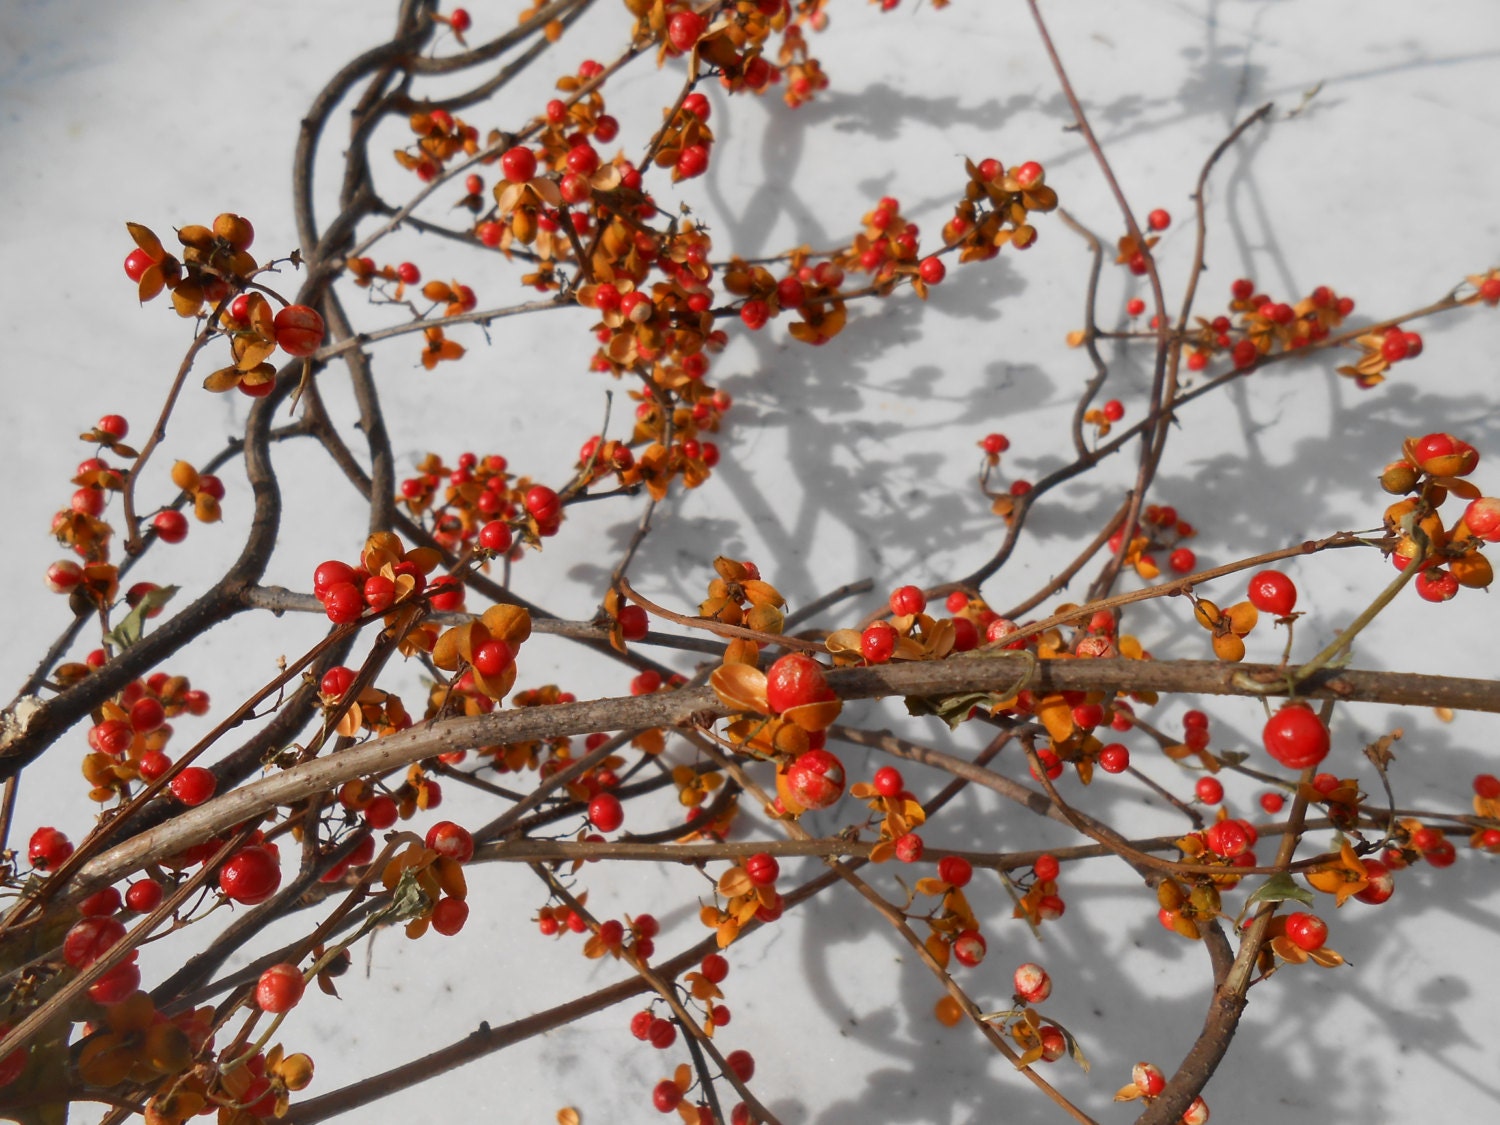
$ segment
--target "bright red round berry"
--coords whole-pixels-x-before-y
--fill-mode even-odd
[[[773,713],[780,714],[799,706],[832,700],[834,696],[826,681],[823,665],[801,653],[788,653],[777,659],[766,672],[766,693],[768,705]]]
[[[445,936],[453,936],[461,930],[466,922],[470,911],[468,904],[462,899],[449,896],[440,899],[434,907],[431,922],[434,931]]]
[[[116,918],[104,916],[91,916],[83,918],[68,930],[63,942],[63,959],[70,966],[76,969],[86,968],[103,956],[126,935],[126,926]]]
[[[1290,615],[1296,603],[1297,590],[1291,579],[1279,571],[1265,570],[1254,575],[1249,582],[1248,599],[1260,611],[1282,617]]]
[[[1361,860],[1369,884],[1353,897],[1366,904],[1378,905],[1388,900],[1394,892],[1394,878],[1388,865],[1380,860],[1369,858]]]
[[[1193,571],[1197,565],[1196,555],[1191,549],[1184,547],[1179,547],[1169,554],[1168,562],[1170,569],[1177,573],[1187,574]]]
[[[1500,779],[1491,774],[1478,774],[1473,781],[1473,789],[1476,795],[1486,800],[1500,799]]]
[[[680,11],[670,18],[667,28],[668,41],[676,51],[683,53],[690,51],[700,39],[706,25],[702,16],[693,11]]]
[[[469,30],[472,25],[471,16],[465,8],[455,8],[449,15],[448,20],[450,27],[456,32],[461,34]]]
[[[1285,798],[1282,793],[1275,791],[1268,791],[1260,795],[1258,799],[1260,805],[1265,812],[1270,815],[1280,814],[1285,805]]]
[[[710,983],[719,984],[725,980],[729,972],[729,962],[721,954],[711,953],[705,956],[700,966],[701,973]]]
[[[628,641],[638,641],[645,638],[649,630],[649,617],[647,613],[642,607],[635,605],[629,605],[622,608],[619,613],[618,619],[624,639]]]
[[[1034,963],[1026,963],[1019,966],[1013,974],[1014,993],[1027,1004],[1032,1005],[1043,1002],[1050,996],[1052,989],[1052,979],[1043,967]]]
[[[880,796],[890,798],[898,797],[904,788],[904,780],[899,770],[891,766],[885,766],[877,770],[873,779],[874,788]]]
[[[63,833],[52,827],[40,827],[30,837],[28,848],[28,859],[33,866],[41,870],[55,870],[70,857],[74,849],[72,844]]]
[[[624,819],[624,810],[618,798],[611,793],[601,793],[592,798],[588,807],[588,817],[592,825],[602,832],[613,832],[620,828]]]
[[[508,150],[501,156],[500,165],[502,173],[509,183],[524,183],[534,178],[537,168],[537,161],[534,153],[528,146],[518,145]]]
[[[277,312],[273,320],[273,327],[277,345],[290,355],[297,357],[313,355],[321,344],[325,334],[325,326],[322,316],[313,308],[303,305],[290,305]]]
[[[1115,774],[1121,773],[1128,769],[1130,762],[1130,754],[1127,747],[1119,743],[1111,743],[1101,749],[1098,756],[1098,762],[1101,769],[1108,773]]]
[[[1199,800],[1208,805],[1218,804],[1223,798],[1224,792],[1222,784],[1215,777],[1203,777],[1196,782],[1195,791]]]
[[[1049,882],[1055,880],[1060,873],[1060,865],[1058,860],[1050,854],[1045,854],[1037,858],[1033,865],[1033,870],[1037,879],[1043,882]]]
[[[758,886],[768,886],[774,884],[779,875],[779,865],[775,857],[767,853],[757,853],[747,857],[744,863],[744,868],[751,882]]]
[[[753,1076],[755,1067],[753,1056],[747,1050],[735,1050],[725,1057],[725,1062],[728,1069],[736,1075],[743,1084],[749,1082]]]
[[[391,827],[400,817],[399,807],[394,799],[386,794],[379,794],[369,801],[360,812],[369,827],[374,830],[381,830]]]
[[[203,803],[213,796],[217,785],[215,775],[207,768],[196,766],[188,766],[175,776],[169,784],[170,789],[175,797],[185,805],[192,807]]]
[[[653,1047],[663,1050],[671,1046],[676,1038],[676,1026],[669,1020],[657,1017],[651,1021],[648,1033],[648,1037]]]
[[[120,892],[115,887],[105,887],[84,899],[78,905],[79,913],[84,916],[111,916],[118,911],[122,903]]]
[[[1211,825],[1205,834],[1205,840],[1210,850],[1216,854],[1225,858],[1232,859],[1247,853],[1252,845],[1250,837],[1241,824],[1234,820],[1222,820]]]
[[[1166,210],[1158,208],[1150,212],[1148,216],[1148,225],[1151,230],[1156,231],[1164,230],[1170,225],[1171,216]]]
[[[908,616],[922,613],[926,607],[926,598],[920,588],[912,585],[905,585],[893,591],[890,597],[890,606],[892,613],[898,616]]]
[[[1263,729],[1263,742],[1268,753],[1284,767],[1301,770],[1316,765],[1326,757],[1330,748],[1329,732],[1315,713],[1302,704],[1286,704],[1269,718]]]
[[[961,888],[970,882],[973,872],[972,866],[968,860],[958,856],[948,856],[940,860],[938,866],[938,876],[945,883],[951,886]]]
[[[990,433],[980,443],[986,453],[997,455],[1007,451],[1010,446],[1009,440],[1005,435],[997,433]]]
[[[149,913],[159,905],[163,897],[163,889],[160,883],[148,878],[132,883],[127,887],[124,897],[125,906],[132,911],[138,913]]]
[[[884,663],[889,661],[893,655],[899,639],[897,631],[888,622],[877,621],[863,631],[860,642],[861,654],[871,663]]]
[[[305,991],[305,982],[302,972],[293,963],[281,963],[266,969],[258,980],[255,992],[256,1003],[262,1010],[275,1014],[287,1012],[300,1001]]]
[[[281,872],[279,863],[269,850],[256,844],[242,849],[226,862],[219,875],[220,889],[232,900],[248,906],[258,905],[271,897],[280,885]]]
[[[152,524],[159,538],[168,543],[174,544],[182,542],[186,538],[188,531],[188,522],[186,518],[181,512],[174,510],[167,510],[156,515],[152,520]]]
[[[652,1099],[653,1104],[658,1111],[665,1114],[673,1112],[678,1106],[682,1100],[682,1091],[675,1082],[670,1079],[663,1079],[653,1088]],[[668,1028],[673,1026],[668,1022]]]
[[[1309,953],[1321,949],[1326,942],[1328,934],[1328,925],[1315,915],[1299,911],[1288,915],[1286,919],[1286,936],[1296,945]]]
[[[929,256],[921,260],[918,266],[918,274],[927,285],[938,285],[946,278],[946,267],[943,261],[936,256]]]

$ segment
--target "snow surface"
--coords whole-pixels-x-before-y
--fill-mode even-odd
[[[0,563],[10,598],[0,683],[19,683],[68,614],[39,578],[57,552],[46,531],[84,447],[71,439],[109,411],[146,433],[191,332],[159,303],[138,310],[121,271],[127,218],[167,232],[228,209],[253,217],[261,253],[295,246],[287,169],[301,114],[335,69],[389,32],[393,6],[358,0],[217,5],[168,0],[9,0],[0,23],[0,142],[6,155],[0,249],[6,409],[0,416],[8,538]],[[1500,259],[1494,196],[1500,129],[1492,90],[1500,17],[1490,0],[1400,4],[1158,3],[1047,5],[1058,46],[1133,206],[1167,206],[1177,218],[1158,250],[1169,292],[1179,292],[1191,256],[1190,191],[1204,155],[1251,109],[1274,99],[1278,114],[1226,156],[1213,179],[1205,310],[1243,273],[1287,297],[1326,282],[1376,318],[1425,304]],[[735,399],[720,472],[700,491],[672,503],[634,569],[643,590],[681,607],[697,602],[714,553],[754,558],[794,604],[866,575],[881,589],[961,575],[993,550],[999,527],[973,485],[977,438],[996,428],[1012,436],[1006,471],[1035,477],[1063,463],[1057,440],[1089,365],[1061,341],[1080,321],[1087,249],[1050,216],[1034,250],[954,271],[924,308],[909,293],[860,310],[848,334],[814,352],[774,330],[734,342],[715,370]],[[947,215],[964,156],[1041,160],[1070,212],[1112,240],[1119,216],[1077,133],[1022,5],[959,0],[941,13],[911,2],[889,15],[847,0],[832,7],[835,33],[813,41],[834,85],[810,107],[714,102],[719,147],[709,176],[670,192],[712,225],[717,249],[754,257],[798,243],[835,246],[881,194],[897,195],[931,241]],[[1496,859],[1461,850],[1457,866],[1403,873],[1391,906],[1326,912],[1351,969],[1291,969],[1254,991],[1234,1051],[1205,1092],[1217,1120],[1349,1123],[1407,1119],[1497,1117]],[[1045,1121],[1057,1118],[971,1030],[935,1024],[936,984],[888,928],[848,892],[836,889],[735,949],[724,1047],[755,1050],[757,1091],[785,1123]],[[1380,520],[1375,475],[1406,435],[1448,429],[1500,457],[1495,317],[1481,309],[1422,323],[1427,353],[1364,393],[1321,361],[1278,368],[1184,410],[1155,495],[1197,525],[1204,564]],[[317,1058],[314,1096],[449,1041],[621,978],[623,969],[539,938],[527,919],[543,898],[526,872],[476,870],[470,926],[450,942],[382,934],[344,982],[342,1003],[314,996],[285,1025],[284,1042]],[[1088,1077],[1060,1062],[1047,1075],[1102,1122],[1131,1120],[1137,1110],[1108,1103],[1139,1057],[1172,1069],[1200,1028],[1208,974],[1202,949],[1167,936],[1120,864],[1101,861],[1064,875],[1068,914],[1036,944],[993,882],[975,882],[990,958],[964,981],[981,1000],[1003,1008],[1015,964],[1041,959],[1058,983],[1045,1011],[1077,1032],[1095,1067]],[[428,449],[502,451],[521,472],[560,481],[605,407],[582,316],[559,312],[456,335],[472,352],[461,366],[423,373],[409,337],[377,353],[377,373],[402,470]],[[629,1005],[581,1021],[349,1115],[349,1119],[543,1121],[571,1103],[587,1122],[657,1120],[648,1090],[677,1063],[628,1037]],[[1334,727],[1337,765],[1377,787],[1359,747],[1401,725],[1394,778],[1407,805],[1465,809],[1474,773],[1496,769],[1494,720],[1464,715],[1447,726],[1411,709],[1348,707]],[[1358,643],[1357,666],[1496,676],[1493,603],[1469,591],[1437,608],[1406,594]],[[266,580],[305,590],[315,561],[355,553],[363,532],[357,499],[305,451],[277,451],[287,503],[284,540]],[[599,504],[517,569],[517,589],[565,616],[588,616],[635,512]],[[985,592],[1000,607],[1040,585],[1092,531],[1134,469],[1122,458],[1041,506],[1018,555]],[[174,665],[226,706],[322,634],[316,619],[266,621],[215,632]],[[1319,649],[1393,573],[1373,552],[1346,552],[1289,566],[1302,594],[1297,655]],[[699,938],[693,876],[643,865],[591,887],[603,913],[657,911],[667,952]],[[202,461],[244,422],[244,399],[198,392],[193,380],[143,486],[148,507],[168,497],[171,460]],[[234,555],[250,498],[233,467],[223,527],[194,527],[185,546],[153,550],[136,575],[199,590]],[[540,108],[553,77],[621,41],[624,7],[608,0],[479,125],[515,126]],[[41,823],[81,827],[92,811],[77,773],[81,729],[24,778],[16,840]],[[928,844],[1017,848],[1066,839],[972,793]],[[486,304],[526,298],[496,259],[477,274],[473,256],[403,231],[377,253],[471,281]],[[557,680],[581,695],[622,693],[624,672],[541,640],[528,645],[523,684]],[[631,152],[678,87],[643,61],[622,75],[613,98]],[[1178,605],[1133,621],[1156,654],[1204,655],[1203,637]],[[1256,707],[1213,703],[1216,745],[1255,745]],[[1117,790],[1089,794],[1088,808],[1150,827],[1181,825]],[[1137,355],[1118,356],[1110,392],[1138,412],[1150,373]],[[474,0],[475,37],[510,26],[520,5]],[[1100,322],[1124,324],[1125,271],[1107,272]],[[149,985],[181,955],[166,947],[143,957]],[[341,421],[354,414],[333,370],[322,385]],[[1251,656],[1274,660],[1281,639],[1258,635]],[[393,165],[376,171],[391,198],[405,186]],[[1232,808],[1250,810],[1255,789],[1230,785]],[[1163,761],[1149,772],[1185,790],[1183,774]],[[902,723],[894,713],[852,710],[873,725]],[[937,777],[909,769],[912,788],[931,792]],[[182,721],[179,742],[208,727]]]

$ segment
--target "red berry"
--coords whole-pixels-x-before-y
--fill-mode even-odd
[[[139,988],[141,977],[139,966],[129,961],[114,966],[99,977],[87,990],[90,997],[97,1003],[105,1005],[117,1004],[134,994]]]
[[[786,770],[786,783],[793,799],[807,809],[821,809],[830,807],[838,801],[844,790],[845,774],[842,762],[828,750],[813,749],[803,753]]]
[[[800,653],[789,653],[777,659],[767,671],[766,693],[768,705],[773,713],[781,714],[790,709],[835,698],[826,681],[823,666],[810,657]]]
[[[1098,762],[1101,769],[1108,773],[1115,774],[1121,773],[1128,769],[1130,762],[1130,754],[1128,748],[1119,743],[1111,743],[1101,749],[1098,756]]]
[[[1050,854],[1044,854],[1037,859],[1033,865],[1033,870],[1037,879],[1043,882],[1049,882],[1055,880],[1060,873],[1060,865],[1058,860]]]
[[[1190,573],[1196,568],[1197,562],[1195,553],[1190,549],[1183,547],[1179,547],[1170,554],[1168,561],[1170,569],[1177,573]]]
[[[928,285],[938,285],[946,278],[946,267],[942,260],[935,256],[929,256],[921,260],[918,266],[919,277]]]
[[[321,344],[325,334],[325,326],[322,316],[313,308],[303,305],[291,305],[280,310],[274,317],[273,324],[277,345],[290,355],[299,357],[313,354]]]
[[[1014,993],[1026,1003],[1032,1005],[1043,1002],[1050,996],[1052,989],[1052,979],[1044,968],[1034,963],[1026,963],[1019,966],[1013,974]]]
[[[938,875],[941,880],[951,886],[960,888],[968,884],[972,877],[973,871],[971,863],[960,856],[948,856],[940,860],[938,866]]]
[[[120,909],[122,899],[118,890],[113,887],[105,887],[84,899],[78,905],[79,913],[84,916],[111,916]]]
[[[433,825],[426,834],[424,843],[426,847],[461,864],[465,863],[473,857],[475,846],[473,836],[463,827],[452,821],[444,820]]]
[[[886,766],[877,770],[873,779],[874,787],[879,795],[890,798],[898,797],[904,788],[904,779],[896,767]]]
[[[181,512],[174,510],[168,510],[160,513],[154,517],[152,522],[157,534],[163,541],[173,544],[180,543],[186,538],[188,531],[188,522],[186,518]]]
[[[1459,583],[1451,572],[1442,569],[1424,570],[1418,574],[1414,584],[1418,595],[1431,602],[1442,602],[1453,599],[1459,591]]]
[[[705,28],[705,22],[702,16],[693,11],[680,11],[671,17],[667,27],[667,36],[672,46],[677,52],[685,53],[691,50],[701,37]]]
[[[702,144],[694,144],[682,149],[675,166],[677,178],[684,179],[694,178],[704,173],[708,168],[710,156],[709,146]]]
[[[592,798],[588,807],[588,817],[592,825],[602,832],[613,832],[620,828],[624,819],[624,812],[621,803],[617,797],[609,793],[601,793]]]
[[[656,1109],[662,1113],[671,1113],[676,1109],[682,1100],[682,1091],[672,1079],[663,1079],[653,1088],[652,1101]],[[668,1029],[673,1026],[668,1022]]]
[[[351,583],[343,582],[329,587],[322,598],[326,613],[330,621],[341,624],[355,621],[365,612],[366,604],[362,590]]]
[[[1279,571],[1265,570],[1254,575],[1249,581],[1248,600],[1260,611],[1282,617],[1290,615],[1297,600],[1297,590],[1292,580]]]
[[[397,273],[401,282],[407,285],[417,284],[421,278],[421,270],[412,262],[403,262],[397,268]]]
[[[1456,860],[1456,849],[1450,840],[1442,839],[1435,847],[1423,851],[1423,858],[1434,867],[1444,868],[1452,865]]]
[[[481,644],[472,650],[472,666],[482,675],[488,677],[498,676],[514,664],[514,652],[506,642],[492,639]]]
[[[1369,904],[1378,905],[1388,900],[1394,892],[1394,879],[1387,864],[1379,860],[1367,858],[1362,860],[1368,885],[1354,896],[1357,900]]]
[[[978,930],[961,931],[954,940],[952,950],[954,958],[967,967],[974,967],[982,962],[987,951],[987,942]]]
[[[1038,162],[1028,161],[1013,170],[1014,179],[1024,187],[1032,186],[1042,177],[1044,169]]]
[[[142,778],[148,782],[152,782],[167,772],[171,767],[171,759],[163,752],[158,750],[145,752],[138,761],[137,766]]]
[[[1476,795],[1487,800],[1500,799],[1500,778],[1490,774],[1478,774],[1473,781],[1473,789]]]
[[[256,1003],[262,1010],[275,1014],[286,1012],[299,1002],[305,992],[305,982],[302,972],[293,963],[282,963],[266,969],[258,980],[255,992]]]
[[[1045,748],[1037,751],[1037,763],[1030,765],[1030,771],[1034,779],[1041,780],[1037,770],[1037,764],[1040,765],[1049,780],[1054,780],[1061,776],[1064,767],[1059,757],[1053,750]]]
[[[537,161],[534,153],[528,146],[518,145],[508,150],[501,156],[500,165],[502,173],[509,183],[524,183],[534,178],[537,168]]]
[[[1171,219],[1170,213],[1163,209],[1158,208],[1150,212],[1148,216],[1148,225],[1151,230],[1156,231],[1160,231],[1165,229],[1170,225]]]
[[[1232,859],[1245,854],[1252,845],[1252,841],[1242,825],[1234,820],[1222,820],[1211,825],[1205,834],[1205,840],[1210,850],[1222,857]]]
[[[433,930],[444,936],[452,936],[462,930],[469,914],[469,907],[464,900],[452,897],[443,897],[434,907],[431,922]]]
[[[925,849],[924,842],[918,834],[909,832],[897,838],[894,844],[896,858],[901,862],[912,863],[920,861]]]
[[[45,576],[45,582],[49,589],[56,593],[68,593],[78,586],[84,576],[82,568],[76,563],[70,560],[60,560],[49,567]]]
[[[1102,413],[1106,420],[1112,423],[1120,421],[1124,416],[1125,412],[1123,404],[1118,400],[1111,399],[1107,401],[1102,408]]]
[[[203,803],[213,796],[217,785],[215,775],[208,769],[198,766],[188,766],[175,776],[169,785],[174,796],[185,805],[192,807]]]
[[[595,120],[594,136],[597,141],[607,144],[614,140],[619,131],[619,123],[615,117],[608,115],[601,115]]]
[[[561,501],[556,491],[544,485],[536,485],[528,489],[522,501],[527,511],[539,524],[548,524],[556,521],[561,513]]]
[[[496,520],[485,524],[480,529],[477,536],[479,547],[502,554],[510,550],[513,540],[513,534],[509,525],[505,522]]]
[[[742,1083],[748,1083],[753,1076],[755,1067],[753,1056],[747,1050],[735,1050],[725,1057],[725,1062],[729,1070],[735,1074]]]
[[[257,844],[242,849],[226,862],[219,874],[219,884],[222,891],[232,900],[250,906],[258,905],[271,897],[279,887],[281,879],[280,865],[270,851]]]
[[[774,884],[779,875],[779,865],[775,857],[767,853],[757,853],[750,856],[745,860],[744,868],[752,883],[758,886],[767,886]]]
[[[1166,1083],[1166,1078],[1157,1066],[1147,1062],[1139,1062],[1132,1069],[1132,1080],[1140,1092],[1149,1097],[1156,1097],[1164,1090]]]
[[[890,660],[893,655],[899,639],[898,633],[888,622],[876,621],[861,634],[860,646],[862,656],[871,663],[884,663]]]
[[[1223,798],[1224,792],[1222,784],[1215,777],[1203,777],[1196,782],[1195,791],[1199,800],[1208,805],[1218,804]]]
[[[729,963],[721,954],[711,953],[704,957],[700,967],[703,976],[710,982],[714,984],[720,984],[726,979],[729,972]]]
[[[676,1037],[676,1025],[664,1018],[656,1017],[651,1022],[648,1033],[648,1037],[653,1047],[663,1050],[671,1046]]]
[[[143,249],[137,248],[129,253],[124,261],[124,269],[128,277],[134,282],[138,282],[147,270],[157,263]]]
[[[37,828],[30,838],[28,849],[28,859],[33,866],[41,870],[55,870],[70,857],[74,849],[72,844],[63,833],[52,827]]]
[[[1261,794],[1258,800],[1263,810],[1270,815],[1275,815],[1281,812],[1285,804],[1285,798],[1282,793],[1275,791],[1269,791]]]
[[[455,8],[448,17],[449,26],[456,32],[461,34],[469,29],[472,25],[471,17],[465,8]]]
[[[399,817],[399,807],[393,798],[385,794],[379,794],[361,809],[361,814],[371,829],[380,830],[391,827]]]
[[[462,582],[456,576],[446,575],[433,580],[426,589],[432,609],[442,612],[453,612],[461,610],[464,604],[465,590]]]
[[[1284,767],[1301,770],[1316,765],[1326,757],[1330,748],[1329,732],[1322,722],[1309,708],[1300,704],[1287,704],[1271,716],[1263,728],[1263,742],[1268,753]]]
[[[1254,281],[1242,278],[1233,282],[1231,287],[1233,296],[1236,301],[1243,302],[1250,300],[1255,291]]]
[[[159,905],[163,896],[163,888],[160,884],[149,878],[132,883],[127,887],[124,897],[124,902],[127,908],[136,913],[149,913]]]
[[[83,918],[68,930],[63,943],[63,960],[74,969],[84,969],[106,954],[108,950],[125,937],[126,926],[116,918],[104,916],[92,916]]]
[[[697,117],[701,121],[706,122],[711,114],[711,107],[706,96],[699,92],[695,92],[684,98],[683,109]]]
[[[891,613],[901,616],[908,616],[922,613],[926,607],[926,599],[919,587],[908,585],[897,588],[891,595],[890,600]]]
[[[1231,354],[1234,365],[1238,368],[1243,368],[1252,365],[1259,357],[1259,352],[1253,341],[1246,339],[1242,339],[1233,346]]]
[[[987,434],[980,444],[987,453],[998,455],[1008,450],[1010,446],[1009,440],[1005,435],[997,433]]]
[[[645,638],[649,630],[649,617],[647,613],[642,607],[635,605],[629,605],[621,608],[618,619],[624,639],[628,641],[638,641]]]
[[[977,628],[971,620],[965,617],[949,618],[954,631],[954,651],[960,652],[971,651],[979,645],[979,636]]]
[[[1325,922],[1313,914],[1298,911],[1288,915],[1286,919],[1286,936],[1297,946],[1308,952],[1312,952],[1324,947],[1328,934],[1328,928]]]

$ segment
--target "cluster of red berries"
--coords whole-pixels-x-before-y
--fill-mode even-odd
[[[1404,444],[1403,459],[1387,465],[1379,478],[1384,491],[1407,496],[1388,507],[1383,518],[1387,531],[1397,539],[1389,558],[1397,569],[1405,571],[1416,562],[1415,589],[1420,597],[1433,602],[1450,601],[1463,587],[1485,589],[1493,580],[1493,568],[1481,549],[1485,543],[1500,542],[1500,499],[1485,496],[1466,479],[1478,465],[1479,455],[1471,445],[1448,433],[1431,433],[1419,438],[1409,438]],[[1451,494],[1470,501],[1461,515],[1450,527],[1437,512]]]

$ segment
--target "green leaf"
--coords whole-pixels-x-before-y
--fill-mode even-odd
[[[1289,874],[1281,873],[1270,877],[1247,898],[1246,907],[1263,902],[1278,902],[1293,900],[1310,907],[1314,905],[1314,897],[1311,891],[1296,884]]]
[[[179,588],[175,586],[167,586],[154,589],[144,594],[140,600],[103,639],[117,649],[126,649],[142,638],[146,616],[164,605],[175,595]]]
[[[954,730],[967,719],[974,707],[989,709],[1003,702],[1008,698],[989,692],[969,692],[940,697],[906,697],[904,701],[909,714],[916,716],[933,715],[940,717]]]

